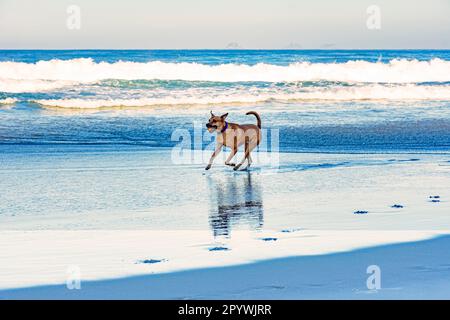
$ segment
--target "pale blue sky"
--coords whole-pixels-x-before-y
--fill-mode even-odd
[[[0,48],[145,48],[152,49],[163,48],[225,48],[231,43],[236,43],[243,48],[433,48],[450,48],[450,0],[298,0],[128,0],[124,1],[102,0],[0,0]],[[69,30],[66,26],[67,8],[72,3],[81,8],[81,30]],[[368,15],[366,11],[369,5],[379,5],[381,12],[381,30],[369,30],[366,25]]]

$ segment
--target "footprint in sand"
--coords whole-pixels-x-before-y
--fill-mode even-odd
[[[165,259],[144,259],[146,260],[141,260],[136,263],[143,264],[153,264],[168,261]]]
[[[434,196],[429,196],[430,202],[435,203],[441,202],[440,201],[440,196],[436,195]]]
[[[276,241],[279,239],[272,237],[265,237],[267,238],[262,238],[259,240],[266,241]]]
[[[230,249],[226,247],[211,247],[213,248],[208,248],[208,251],[229,251]]]
[[[301,229],[299,228],[296,228],[292,229],[283,229],[279,232],[286,233],[291,233],[301,231]]]

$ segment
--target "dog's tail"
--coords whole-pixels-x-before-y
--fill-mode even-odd
[[[257,121],[257,125],[260,130],[261,128],[261,119],[258,113],[253,111],[249,111],[251,112],[247,112],[246,115],[254,115],[256,117]]]

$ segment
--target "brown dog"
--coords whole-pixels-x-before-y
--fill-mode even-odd
[[[234,170],[238,170],[244,163],[247,158],[248,163],[247,168],[251,166],[252,160],[250,153],[256,146],[258,146],[261,140],[261,120],[259,114],[253,111],[247,112],[246,115],[254,115],[257,120],[257,125],[249,124],[240,125],[233,123],[226,122],[227,113],[220,116],[216,116],[211,112],[211,116],[206,126],[210,133],[217,132],[216,145],[215,151],[213,153],[208,164],[205,169],[209,170],[211,167],[215,157],[219,154],[223,146],[230,147],[231,149],[231,153],[225,162],[226,165],[233,166]],[[237,152],[239,147],[245,143],[245,155],[242,161],[236,165],[236,164],[230,162]]]

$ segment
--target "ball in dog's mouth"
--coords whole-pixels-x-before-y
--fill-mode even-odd
[[[207,130],[211,133],[213,133],[217,128],[217,126],[216,125],[212,125],[208,123],[206,124]]]

